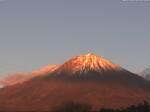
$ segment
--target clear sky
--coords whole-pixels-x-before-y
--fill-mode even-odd
[[[146,68],[150,67],[150,2],[136,2],[117,0],[0,0],[0,76],[3,76],[9,73],[30,71],[41,67],[48,64],[57,64],[62,63],[68,59],[76,55],[83,54],[90,52],[95,53],[104,57],[116,63],[133,72],[138,72]]]

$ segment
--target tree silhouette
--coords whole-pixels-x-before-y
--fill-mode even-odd
[[[96,111],[94,111],[92,110],[92,106],[91,106],[87,104],[81,103],[70,102],[66,102],[62,104],[55,108],[56,109],[52,111],[55,112],[96,112]],[[99,111],[97,111],[97,112],[150,112],[150,104],[148,102],[144,101],[144,102],[137,105],[133,105],[127,108],[121,109],[106,109],[108,108],[99,109]]]
[[[98,112],[150,112],[150,104],[148,102],[144,101],[144,102],[137,105],[138,106],[133,105],[127,108],[118,110],[110,109],[100,109],[100,111]]]
[[[55,109],[54,112],[92,112],[92,107],[90,105],[82,103],[68,102],[66,102],[64,103]]]

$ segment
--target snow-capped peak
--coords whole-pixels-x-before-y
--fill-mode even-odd
[[[98,56],[92,53],[88,53],[88,54],[77,56],[71,59],[65,63],[61,66],[60,67],[57,71],[59,73],[64,71],[70,74],[81,73],[86,73],[90,71],[93,71],[100,72],[114,70],[112,71],[120,69],[120,66],[119,66],[115,64],[114,64],[108,60],[103,58],[100,56]]]

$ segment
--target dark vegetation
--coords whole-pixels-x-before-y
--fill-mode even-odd
[[[144,100],[144,102],[139,104],[135,106],[136,105],[133,105],[129,107],[128,108],[115,110],[111,109],[101,109],[100,112],[150,112],[150,104],[147,103],[149,102],[145,102]]]
[[[56,112],[92,112],[92,107],[90,105],[82,103],[68,102],[67,102],[63,104],[58,107],[55,107],[57,108],[53,111]]]
[[[88,105],[89,104],[80,103],[68,102],[61,105],[54,110],[54,112],[150,112],[150,104],[148,102],[144,101],[144,102],[137,105],[133,105],[127,108],[121,109],[104,109],[104,108],[97,111],[92,110],[92,106]]]

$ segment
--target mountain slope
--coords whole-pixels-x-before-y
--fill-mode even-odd
[[[144,70],[141,74],[141,77],[142,75],[145,79],[150,81],[150,68],[148,68]]]
[[[7,77],[1,80],[0,81],[0,85],[4,86],[2,87],[8,86],[12,86],[13,85],[22,83],[31,79],[35,77],[44,75],[49,74],[54,71],[54,70],[58,68],[59,65],[48,65],[46,66],[41,68],[37,70],[35,70],[29,73],[18,73],[10,75]]]
[[[88,55],[83,55],[75,57],[58,67],[53,73],[42,76],[37,77],[30,80],[24,83],[4,88],[0,90],[0,111],[48,111],[48,110],[52,111],[52,109],[65,102],[69,101],[89,103],[96,111],[99,107],[104,108],[104,107],[113,108],[120,108],[129,106],[133,104],[136,104],[145,100],[150,102],[150,82],[145,80],[138,76],[105,59],[100,57],[100,58],[93,54],[86,54]]]

